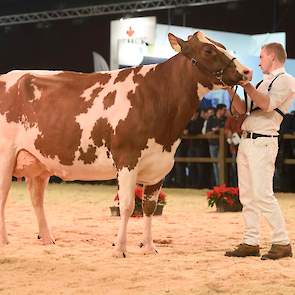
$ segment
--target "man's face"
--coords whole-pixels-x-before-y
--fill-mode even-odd
[[[213,115],[214,115],[214,110],[212,109],[208,109],[208,118]]]
[[[266,51],[268,50],[264,48],[262,48],[260,54],[260,63],[259,65],[263,74],[268,74],[272,71],[271,70],[273,64],[274,58],[274,54],[270,52]]]
[[[225,116],[227,111],[226,107],[219,109],[218,112],[219,117],[224,117]]]

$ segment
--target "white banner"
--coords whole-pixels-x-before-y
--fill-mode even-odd
[[[145,50],[148,44],[153,44],[155,39],[156,19],[155,17],[141,17],[137,18],[132,18],[117,20],[111,22],[111,42],[110,65],[112,70],[118,68],[119,64],[126,65],[138,65],[133,62],[142,59],[140,56]],[[120,50],[124,51],[124,53],[118,51]],[[134,58],[133,54],[137,55]],[[121,60],[119,62],[119,55]]]

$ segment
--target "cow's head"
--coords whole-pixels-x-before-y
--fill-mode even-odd
[[[244,66],[234,57],[229,53],[223,45],[206,37],[203,33],[199,31],[185,41],[169,33],[168,37],[171,45],[174,50],[182,54],[191,60],[192,64],[198,68],[201,72],[207,76],[211,83],[216,87],[213,88],[222,88],[239,84],[242,84],[252,79],[252,71],[248,68]]]

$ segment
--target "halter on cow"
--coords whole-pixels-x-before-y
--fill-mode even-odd
[[[118,178],[118,193],[120,197],[120,206],[121,220],[114,255],[125,258],[128,220],[134,209],[134,189],[137,183],[144,185],[143,211],[144,217],[143,253],[156,251],[152,242],[151,225],[152,216],[155,209],[163,178],[169,173],[174,163],[174,155],[182,133],[202,97],[211,90],[235,85],[250,80],[250,70],[242,65],[226,51],[223,45],[207,38],[203,33],[197,32],[187,42],[169,33],[169,40],[173,48],[179,53],[162,64],[143,66],[108,72],[87,74],[58,71],[13,71],[0,76],[0,200],[1,204],[0,219],[0,242],[4,244],[8,243],[4,217],[4,210],[12,175],[26,178],[39,226],[39,235],[44,244],[54,243],[54,239],[48,228],[43,206],[44,190],[51,175],[56,175],[65,180],[89,180]]]

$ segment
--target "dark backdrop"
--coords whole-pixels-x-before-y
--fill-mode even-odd
[[[99,52],[109,63],[110,40],[110,21],[121,17],[124,15],[114,14],[116,15],[100,16],[77,19],[0,27],[0,72],[3,73],[13,69],[59,69],[89,72],[93,71],[92,51]],[[133,14],[133,16],[141,16],[156,15],[158,23],[189,26],[207,29],[253,34],[260,33],[286,31],[287,35],[287,50],[289,57],[295,58],[295,0],[246,0],[231,3],[146,12]],[[99,4],[115,1],[75,0],[1,0],[0,7],[0,15],[29,12]]]

